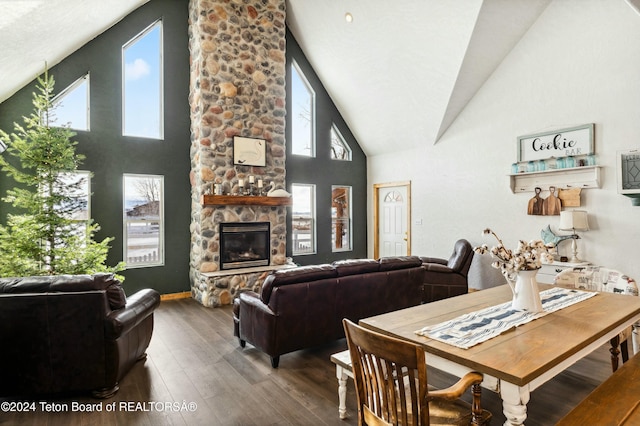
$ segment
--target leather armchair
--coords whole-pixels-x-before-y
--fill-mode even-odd
[[[2,345],[0,352],[0,396],[24,397],[38,395],[91,391],[94,397],[108,398],[117,392],[119,382],[138,360],[143,360],[153,332],[153,312],[160,302],[160,295],[153,289],[144,289],[127,298],[119,281],[111,274],[0,278],[0,341]]]
[[[425,268],[423,294],[423,302],[426,303],[464,294],[468,292],[468,274],[474,254],[473,248],[469,242],[463,238],[455,242],[454,250],[450,258],[446,259],[429,257],[420,257],[423,263],[424,270]]]

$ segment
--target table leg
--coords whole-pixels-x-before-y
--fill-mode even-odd
[[[523,425],[527,415],[527,408],[526,406],[530,398],[530,394],[528,386],[520,387],[516,385],[502,381],[500,384],[500,394],[503,401],[503,412],[506,418],[504,426],[510,426]]]
[[[339,365],[336,365],[336,376],[338,380],[338,385],[339,407],[339,415],[340,419],[346,418],[346,407],[347,379],[348,377],[343,367]]]
[[[618,369],[619,361],[619,356],[620,352],[619,348],[620,344],[620,338],[618,334],[617,336],[611,339],[610,341],[611,347],[609,350],[611,354],[611,359],[612,371],[614,372]]]

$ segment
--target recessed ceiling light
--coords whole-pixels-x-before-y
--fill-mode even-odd
[[[345,15],[345,18],[346,22],[351,23],[353,21],[353,17],[351,13],[347,12]]]

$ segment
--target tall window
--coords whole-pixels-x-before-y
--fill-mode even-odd
[[[87,171],[60,172],[50,188],[44,186],[40,188],[43,196],[48,198],[52,192],[55,198],[59,197],[53,206],[53,208],[56,214],[70,221],[70,223],[59,229],[62,234],[77,237],[83,242],[85,241],[87,226],[87,222],[90,218],[90,183],[91,173]],[[64,247],[64,239],[58,239],[57,247]],[[47,240],[47,247],[50,247]]]
[[[162,52],[163,48],[162,35],[162,21],[157,21],[123,46],[122,51],[123,77],[123,135],[157,139],[163,139],[163,100],[162,96],[163,78],[162,68],[163,70]]]
[[[123,178],[124,209],[124,257],[128,268],[160,265],[164,264],[164,250],[163,185],[163,176],[147,175],[130,175],[126,174]]]
[[[55,110],[56,122],[57,126],[67,126],[74,130],[88,131],[90,127],[89,98],[89,74],[87,73],[58,94],[52,101]]]
[[[316,252],[316,227],[315,196],[315,185],[311,184],[292,184],[292,246],[292,252],[294,255],[311,254]]]
[[[60,179],[56,184],[60,186],[54,188],[55,194],[64,194],[68,199],[69,205],[64,206],[60,205],[55,208],[65,216],[74,221],[83,222],[89,220],[90,216],[90,172],[84,171],[76,171],[74,172],[64,172],[60,173]]]
[[[351,238],[351,187],[347,186],[332,186],[331,212],[332,224],[332,251],[347,251],[351,250],[352,241]]]
[[[334,123],[331,128],[331,158],[335,160],[340,160],[351,161],[351,149],[344,139],[342,135],[337,128]]]
[[[313,157],[315,156],[315,94],[310,85],[298,66],[295,61],[291,63],[291,93],[292,99],[291,103],[292,141],[292,154]]]

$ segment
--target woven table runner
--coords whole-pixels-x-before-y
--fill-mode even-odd
[[[505,303],[462,315],[453,319],[417,330],[416,334],[431,338],[460,348],[467,349],[501,334],[506,331],[594,296],[598,293],[555,287],[540,292],[543,312],[535,313],[511,309],[511,302]]]

